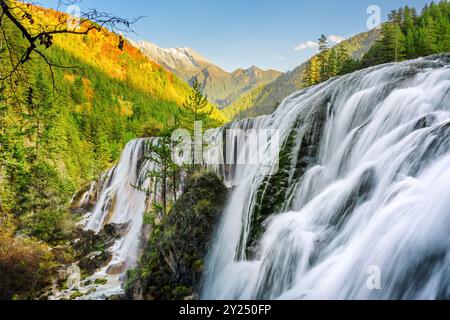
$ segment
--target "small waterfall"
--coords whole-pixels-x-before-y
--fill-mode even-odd
[[[258,143],[251,137],[245,143],[233,144],[230,150],[224,150],[220,143],[227,129],[277,129],[282,142],[278,167],[270,176],[259,165],[215,166],[233,190],[223,215],[206,267],[202,295],[207,299],[450,299],[450,54],[365,69],[301,91],[287,98],[273,115],[234,123],[211,134],[219,146],[216,151],[209,151],[208,156],[222,163],[226,153],[237,154],[237,149],[254,147]],[[379,276],[380,287],[369,285],[370,276]],[[269,152],[267,144],[260,146],[258,152]]]
[[[146,208],[146,193],[141,190],[148,190],[149,185],[148,172],[153,169],[154,163],[145,160],[146,144],[152,141],[144,139],[137,139],[128,143],[117,166],[108,171],[104,178],[104,182],[99,198],[93,211],[86,224],[86,228],[98,232],[107,224],[117,224],[126,226],[126,234],[111,250],[113,253],[113,258],[106,269],[107,273],[123,273],[135,264],[141,244],[139,240],[143,225],[143,215]]]
[[[145,235],[143,221],[143,215],[147,209],[147,203],[153,203],[158,195],[155,183],[148,175],[149,171],[155,170],[157,163],[147,160],[148,152],[148,145],[154,142],[154,139],[138,139],[130,141],[126,146],[118,164],[101,176],[100,181],[92,183],[88,191],[82,195],[79,205],[83,206],[90,199],[96,199],[95,207],[87,215],[84,224],[86,229],[98,232],[107,224],[114,224],[124,226],[123,237],[117,240],[113,247],[108,250],[112,253],[112,259],[104,269],[98,271],[94,278],[107,277],[109,282],[94,293],[91,298],[114,295],[122,292],[121,284],[126,271],[134,267],[145,242]],[[145,192],[150,188],[152,192]]]

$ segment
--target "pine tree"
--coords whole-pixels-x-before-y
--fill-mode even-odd
[[[423,55],[429,55],[438,52],[439,50],[437,38],[437,26],[436,22],[431,15],[427,15],[424,21],[425,25],[424,24],[423,43]]]
[[[52,85],[43,70],[37,67],[37,73],[31,87],[28,88],[27,95],[28,115],[31,126],[30,129],[33,134],[34,132],[35,152],[36,161],[40,158],[41,151],[51,145],[52,141],[54,137],[51,136],[52,130],[58,124],[56,120],[59,112],[61,112],[61,107],[55,93],[52,89]]]
[[[415,18],[416,20],[415,13],[411,8],[407,6],[405,6],[404,11],[404,16],[402,26],[402,30],[405,34],[407,33],[415,27]]]
[[[187,111],[192,113],[194,122],[199,121],[203,121],[207,119],[211,115],[213,110],[212,107],[208,107],[208,101],[207,96],[202,94],[201,85],[196,76],[193,79],[191,94],[184,103],[184,107]]]
[[[405,40],[405,54],[407,59],[411,59],[417,56],[416,39],[415,41],[416,37],[417,37],[413,26],[407,30],[407,34]]]
[[[161,186],[161,196],[162,204],[160,208],[163,214],[167,214],[168,210],[169,196],[169,189],[172,189],[173,200],[175,203],[177,199],[178,183],[179,175],[182,169],[173,160],[172,154],[173,146],[172,135],[173,131],[177,129],[178,125],[176,119],[172,126],[165,125],[158,139],[148,144],[148,152],[146,156],[146,159],[157,164],[157,167],[153,170],[148,172],[147,176],[152,178],[159,182]],[[156,204],[156,208],[159,208],[160,204]]]
[[[306,68],[303,73],[303,80],[302,82],[304,87],[307,87],[312,86],[321,82],[320,71],[320,64],[319,57],[317,56],[313,56],[309,61]]]
[[[402,61],[406,58],[406,39],[403,33],[402,32],[399,24],[394,24],[392,28],[393,28],[392,33],[392,37],[391,50],[393,51],[394,55],[394,60],[395,62]]]
[[[318,54],[319,59],[320,77],[319,82],[327,81],[330,77],[330,67],[328,62],[329,58],[329,49],[328,42],[326,37],[323,33],[318,41],[319,47],[319,56]]]
[[[318,41],[319,48],[319,52],[322,53],[326,52],[327,51],[329,47],[328,45],[328,41],[327,37],[323,34],[322,33]]]

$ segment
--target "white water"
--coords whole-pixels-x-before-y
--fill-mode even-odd
[[[260,141],[254,136],[246,141],[241,140],[225,149],[222,143],[226,128],[210,131],[210,138],[217,146],[208,149],[205,155],[211,168],[221,175],[232,191],[207,262],[201,298],[216,299],[421,299],[450,298],[450,113],[450,56],[371,68],[304,90],[289,97],[273,115],[234,123],[227,127],[248,132],[254,129],[278,130],[282,142],[295,130],[298,134],[290,153],[298,155],[308,137],[318,135],[316,156],[307,160],[304,175],[296,176],[297,158],[293,158],[288,174],[289,185],[282,210],[275,212],[264,224],[264,232],[252,254],[249,249],[252,218],[258,191],[266,187],[264,180],[273,150],[273,141]],[[113,255],[112,261],[93,278],[107,277],[109,283],[83,298],[101,298],[121,293],[124,273],[135,265],[145,240],[143,214],[148,203],[159,199],[147,199],[147,195],[133,186],[147,189],[153,183],[146,173],[156,165],[144,159],[147,139],[137,139],[127,145],[118,164],[101,178],[96,206],[86,221],[86,227],[97,232],[110,223],[127,225],[124,236],[110,249]],[[225,154],[233,155],[244,149],[264,159],[264,165],[221,165]],[[381,271],[381,291],[367,288],[368,272],[374,265]],[[89,202],[97,188],[94,184],[80,202]],[[246,153],[239,153],[238,163],[245,162]]]
[[[291,152],[298,153],[310,128],[322,128],[317,157],[310,159],[306,173],[299,179],[291,178],[283,210],[276,212],[264,223],[265,231],[253,255],[249,255],[246,248],[257,191],[264,186],[260,167],[253,165],[239,166],[227,171],[227,182],[234,187],[217,233],[214,245],[210,252],[204,278],[202,297],[208,299],[427,299],[450,298],[450,55],[431,58],[372,68],[339,78],[295,94],[286,100],[272,116],[234,123],[231,128],[245,128],[279,129],[283,142],[293,128],[298,131],[296,146]],[[381,290],[374,290],[367,285],[373,266],[380,274]],[[321,108],[326,110],[324,126],[316,126]],[[255,146],[255,141],[250,139],[242,148]],[[294,177],[295,162],[289,176]]]
[[[147,174],[152,163],[144,160],[145,144],[147,140],[139,139],[130,142],[126,147],[122,155],[118,165],[114,167],[107,173],[105,182],[94,210],[86,224],[86,228],[98,232],[107,224],[125,224],[127,229],[126,236],[116,243],[115,247],[112,250],[114,256],[107,269],[118,267],[121,270],[127,269],[135,263],[137,258],[140,242],[138,241],[143,223],[143,215],[146,203],[146,193],[136,188],[137,187],[147,190],[149,181]]]
[[[104,269],[98,271],[93,278],[107,277],[108,283],[94,293],[91,298],[123,293],[121,286],[126,271],[134,267],[145,242],[143,228],[143,215],[146,209],[146,203],[154,199],[147,199],[147,193],[142,190],[147,190],[152,182],[148,177],[148,172],[155,169],[155,163],[145,160],[147,145],[152,140],[144,139],[136,139],[127,144],[118,164],[106,173],[102,178],[99,196],[94,209],[88,216],[85,227],[98,233],[106,224],[114,224],[126,226],[123,237],[117,240],[113,247],[109,249],[112,254],[112,259]]]

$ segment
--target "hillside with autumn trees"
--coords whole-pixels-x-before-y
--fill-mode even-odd
[[[20,297],[33,296],[34,292],[47,283],[56,263],[47,246],[56,246],[65,241],[72,231],[76,218],[69,214],[70,201],[76,191],[95,179],[105,170],[118,160],[126,143],[137,137],[157,135],[165,124],[174,122],[191,130],[192,124],[191,111],[184,108],[183,104],[190,94],[189,85],[147,58],[122,37],[102,27],[97,27],[84,34],[62,32],[41,37],[37,47],[45,56],[34,53],[21,60],[11,52],[26,53],[29,44],[20,29],[2,14],[0,40],[0,176],[0,264],[5,270],[0,281],[0,292],[9,296],[16,295]],[[30,33],[39,32],[43,25],[58,25],[67,19],[65,14],[52,10],[12,1],[2,1],[2,5],[8,5],[15,18],[26,26]],[[211,111],[206,126],[213,127],[221,124],[225,119],[221,112],[209,105]],[[83,21],[78,29],[86,28],[91,22]],[[20,260],[25,263],[21,268],[15,264]]]

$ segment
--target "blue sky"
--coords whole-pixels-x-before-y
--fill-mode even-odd
[[[404,5],[409,5],[421,9],[430,0],[244,0],[128,0],[124,1],[110,0],[81,0],[80,6],[82,10],[93,8],[129,18],[141,16],[147,16],[135,26],[137,34],[131,37],[138,39],[148,40],[162,47],[184,46],[193,48],[211,61],[229,71],[242,67],[256,65],[265,69],[271,68],[286,71],[294,68],[315,53],[315,48],[301,49],[307,41],[315,41],[321,34],[347,37],[367,30],[367,7],[374,4],[380,7],[383,21],[390,11]],[[55,4],[57,0],[37,0],[43,5],[49,7]]]

